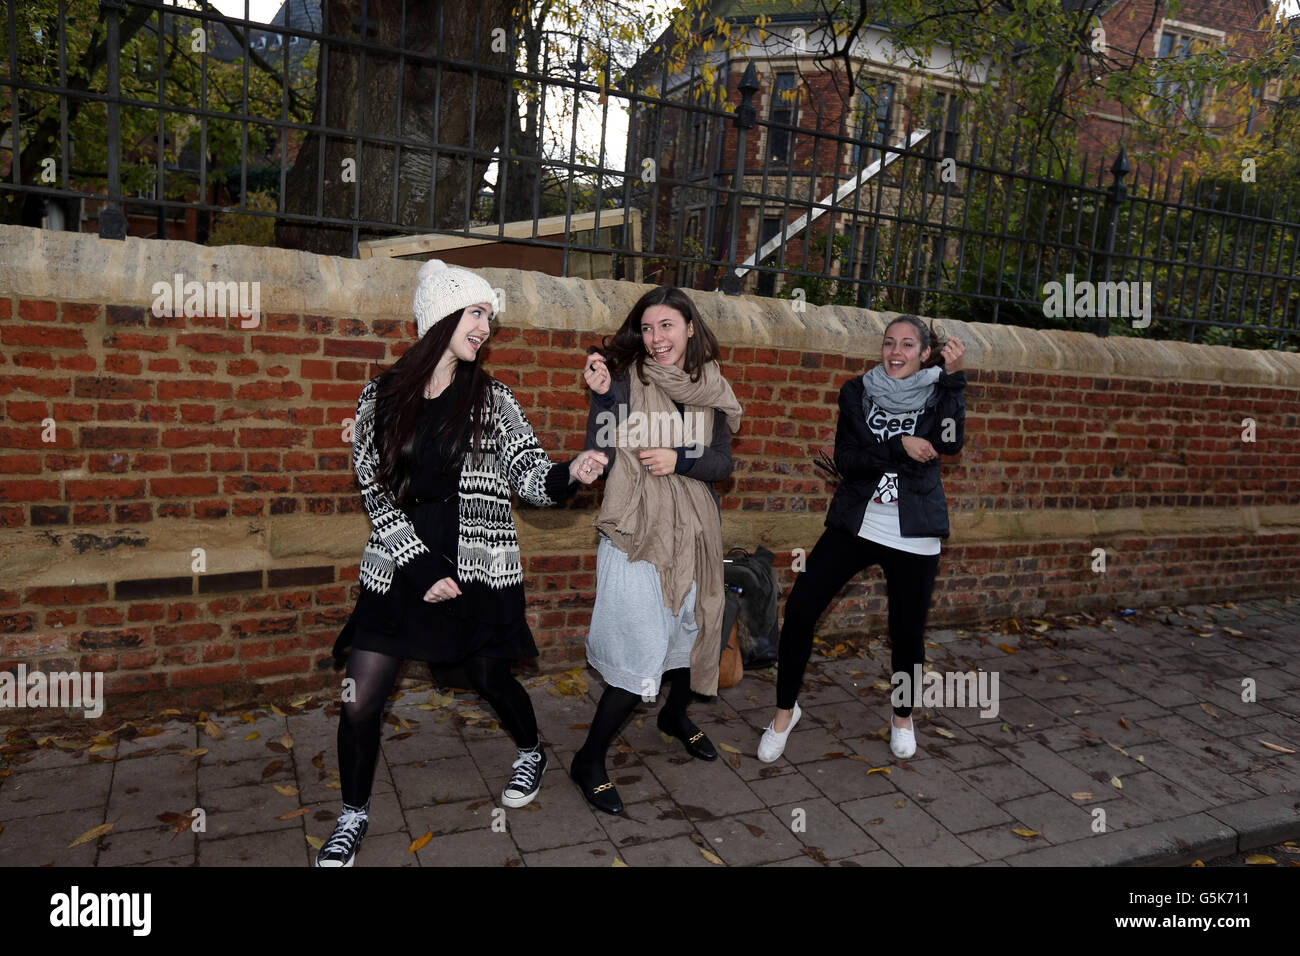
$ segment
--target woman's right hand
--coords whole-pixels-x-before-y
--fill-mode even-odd
[[[611,379],[607,366],[603,357],[598,353],[591,353],[587,357],[584,369],[584,378],[590,388],[598,395],[604,395],[610,389]]]
[[[457,597],[462,593],[456,581],[450,577],[446,577],[433,584],[422,598],[425,602],[435,603]]]
[[[933,446],[928,440],[914,436],[904,435],[901,439],[903,446],[909,457],[918,462],[925,463],[937,459],[938,455]]]

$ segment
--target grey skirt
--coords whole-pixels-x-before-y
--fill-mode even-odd
[[[586,646],[588,661],[607,683],[649,699],[658,695],[661,676],[667,671],[690,666],[691,653],[699,631],[695,616],[696,585],[694,581],[681,607],[674,613],[665,606],[659,572],[649,561],[632,561],[605,536],[601,534],[597,557],[597,589]]]

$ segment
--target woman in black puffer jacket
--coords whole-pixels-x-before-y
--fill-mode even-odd
[[[881,364],[847,383],[840,392],[834,463],[842,478],[828,510],[826,527],[787,599],[780,640],[776,716],[764,731],[757,754],[764,763],[778,759],[801,712],[796,699],[811,651],[815,623],[840,590],[864,568],[879,563],[886,578],[892,669],[912,677],[915,666],[924,664],[924,627],[938,568],[939,542],[949,534],[947,509],[940,478],[939,454],[958,454],[964,442],[964,345],[954,336],[943,343],[913,315],[891,322],[882,341]],[[894,707],[890,745],[895,757],[914,756],[916,747],[909,700]]]

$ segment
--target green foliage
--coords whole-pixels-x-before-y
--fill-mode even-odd
[[[272,126],[217,117],[201,118],[162,107],[279,118],[282,110],[283,80],[277,71],[281,64],[255,60],[249,64],[247,101],[244,97],[244,62],[221,62],[211,55],[215,31],[180,7],[168,6],[162,11],[130,6],[120,22],[120,92],[123,102],[119,111],[123,195],[153,187],[160,162],[166,170],[165,196],[172,199],[192,195],[198,184],[197,170],[177,171],[183,155],[205,145],[207,162],[219,172],[208,181],[219,180],[222,167],[239,168],[245,147],[249,156],[267,154],[280,140]],[[107,21],[96,0],[66,0],[65,28],[60,38],[58,0],[25,0],[8,8],[15,18],[17,76],[25,82],[70,89],[66,101],[69,137],[72,145],[71,170],[59,170],[58,185],[107,193],[107,105],[77,94],[108,94]],[[55,94],[21,91],[17,98],[23,178],[30,182],[44,157],[61,157],[61,102]],[[310,95],[316,76],[313,56],[289,76],[289,120],[310,121]],[[0,30],[0,63],[10,56],[8,33]],[[60,39],[65,48],[66,73],[59,75]]]
[[[235,245],[254,246],[275,246],[274,236],[275,218],[271,216],[259,216],[237,211],[217,214],[207,242],[209,246]],[[273,213],[277,210],[277,197],[269,192],[250,192],[242,204],[243,209]]]

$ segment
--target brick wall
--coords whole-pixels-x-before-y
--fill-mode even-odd
[[[322,664],[355,596],[359,555],[368,531],[342,433],[364,381],[399,355],[415,335],[407,313],[416,267],[413,263],[336,260],[274,250],[210,250],[181,243],[104,240],[1,226],[0,270],[0,668],[103,670],[121,711],[169,705],[209,708],[331,686],[338,678]],[[933,623],[1284,593],[1300,571],[1300,361],[1294,355],[949,323],[969,347],[967,449],[944,473],[955,533],[944,549]],[[838,388],[873,360],[886,317],[843,307],[790,312],[788,302],[695,295],[723,347],[722,364],[747,412],[734,446],[737,470],[721,490],[725,546],[772,547],[788,589],[793,550],[815,545],[830,496],[810,458],[832,445]],[[553,459],[579,451],[588,401],[578,378],[586,346],[613,329],[644,287],[484,270],[506,292],[506,318],[485,355],[490,371],[514,389]],[[596,491],[586,490],[564,509],[517,509],[529,594],[528,614],[547,669],[579,663],[594,588]],[[148,282],[175,271],[263,281],[262,301],[300,310],[270,312],[256,329],[240,329],[236,319],[156,317],[148,307]],[[824,631],[884,631],[883,586],[874,573],[849,587],[823,620]],[[1094,548],[1106,549],[1107,571],[1092,572]],[[1241,441],[1246,417],[1255,420],[1255,443]]]

